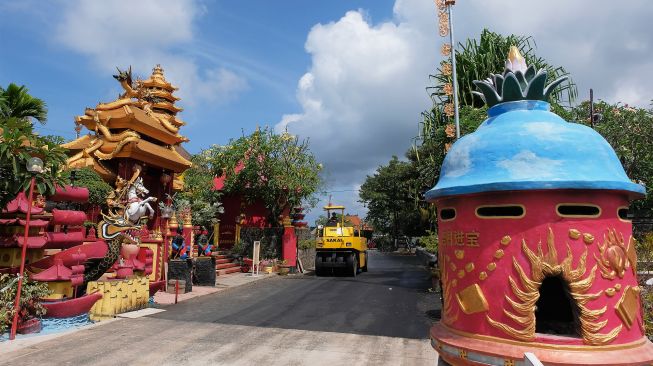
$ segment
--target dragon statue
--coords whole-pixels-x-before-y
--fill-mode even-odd
[[[105,256],[95,263],[88,265],[85,271],[83,289],[87,283],[99,279],[120,257],[120,249],[123,242],[127,242],[136,245],[139,241],[136,236],[137,232],[141,229],[141,226],[133,223],[123,214],[114,213],[110,211],[109,215],[102,214],[103,218],[97,225],[98,236],[107,243],[108,250]]]
[[[148,214],[151,218],[154,212],[148,203],[157,199],[153,197],[141,198],[140,196],[149,192],[143,185],[140,175],[142,167],[138,164],[133,167],[133,175],[129,180],[118,177],[116,181],[116,187],[106,200],[109,207],[108,215],[102,214],[103,219],[97,224],[98,237],[107,243],[108,250],[104,257],[93,263],[87,265],[84,279],[85,283],[97,280],[120,259],[121,247],[123,243],[140,244],[140,219]]]

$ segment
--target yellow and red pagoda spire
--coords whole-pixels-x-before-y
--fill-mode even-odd
[[[148,80],[132,80],[131,70],[121,71],[115,76],[125,91],[115,101],[99,104],[94,108],[86,108],[84,115],[75,117],[75,123],[88,129],[91,133],[63,145],[72,152],[67,164],[71,168],[91,167],[107,181],[113,181],[118,174],[117,158],[127,158],[176,173],[181,173],[191,166],[191,162],[179,153],[182,143],[189,139],[179,134],[179,128],[186,124],[176,116],[183,110],[174,104],[180,99],[172,94],[178,89],[165,79],[164,70],[157,64]]]

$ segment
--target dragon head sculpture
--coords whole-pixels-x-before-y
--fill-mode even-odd
[[[139,241],[136,236],[137,232],[141,229],[141,225],[134,224],[127,219],[123,213],[123,215],[110,212],[109,215],[102,214],[103,218],[97,225],[98,237],[105,240],[114,240],[120,236],[126,241],[127,241],[136,245]]]

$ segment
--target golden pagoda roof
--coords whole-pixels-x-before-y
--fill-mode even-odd
[[[67,143],[62,144],[61,146],[66,149],[73,150],[81,150],[89,146],[93,138],[90,134],[78,138],[74,140]]]
[[[162,109],[167,110],[174,114],[183,111],[183,108],[178,107],[172,103],[167,101],[165,102],[161,102],[153,103],[152,106],[153,109]]]
[[[149,92],[152,96],[165,99],[173,103],[180,100],[180,98],[176,96],[175,96],[170,92],[166,90],[162,89],[156,89],[150,88],[152,89],[148,89]]]
[[[74,167],[99,166],[96,170],[104,177],[114,175],[116,174],[100,164],[100,160],[107,156],[111,159],[116,158],[131,158],[145,162],[153,166],[164,168],[179,173],[184,171],[192,166],[192,163],[177,152],[176,146],[166,147],[144,140],[140,139],[123,144],[122,141],[116,142],[105,142],[95,150],[87,154],[83,153],[78,153],[68,159],[67,166]],[[89,140],[84,136],[69,143],[66,145],[80,146],[85,142],[89,143],[87,147],[96,140]]]
[[[153,69],[151,76],[147,79],[142,81],[142,85],[148,88],[152,87],[156,87],[161,88],[170,92],[177,90],[178,88],[174,86],[166,80],[163,74],[164,70],[158,63]]]
[[[115,129],[130,129],[149,137],[153,138],[165,144],[176,144],[187,141],[185,137],[171,132],[162,126],[160,122],[139,108],[127,105],[124,105],[119,108],[101,111],[87,109],[85,115],[76,117],[76,123],[82,124],[88,129],[92,131],[96,130],[98,120],[110,130]],[[162,116],[162,118],[170,118],[167,116]]]
[[[173,103],[179,99],[171,94],[176,88],[165,80],[162,68],[157,64],[148,80],[132,82],[131,68],[126,71],[118,70],[118,75],[114,75],[125,91],[116,100],[106,103],[100,103],[94,108],[86,108],[84,115],[75,117],[75,122],[79,125],[83,125],[93,133],[81,137],[62,145],[69,150],[70,157],[67,161],[68,167],[91,167],[107,181],[113,181],[116,176],[116,163],[103,164],[102,161],[110,161],[115,158],[128,158],[140,161],[149,165],[180,173],[191,167],[192,163],[188,157],[180,155],[179,151],[184,151],[180,144],[189,140],[178,133],[179,128],[186,124],[175,116],[182,110]]]
[[[137,142],[126,145],[119,153],[114,156],[119,157],[127,157],[137,159],[154,166],[160,167],[174,171],[176,174],[184,171],[192,166],[191,162],[183,157],[173,148],[168,148],[143,140],[138,140]]]

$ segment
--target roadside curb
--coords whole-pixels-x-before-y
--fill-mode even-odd
[[[118,314],[111,318],[86,325],[60,331],[55,333],[30,335],[29,337],[21,337],[12,341],[7,340],[0,343],[0,355],[2,355],[34,346],[38,344],[52,340],[75,333],[79,331],[95,328],[117,321],[123,321],[129,319],[134,319],[145,316],[164,311],[168,308],[172,307],[176,304],[157,304],[153,306],[136,311]],[[224,293],[237,288],[249,285],[264,280],[280,277],[282,276],[259,275],[260,277],[241,283],[237,283],[232,285],[218,284],[215,287],[216,291],[209,292],[179,300],[181,302],[203,297],[211,294]]]
[[[416,247],[416,254],[419,259],[424,262],[424,264],[428,267],[435,267],[437,263],[437,256],[428,252],[424,249],[420,247]]]

